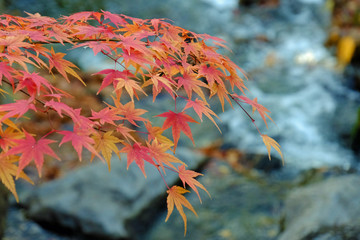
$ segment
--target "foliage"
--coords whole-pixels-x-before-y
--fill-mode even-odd
[[[0,14],[0,75],[1,93],[13,102],[0,105],[0,178],[7,188],[17,197],[14,179],[19,177],[31,182],[23,170],[33,161],[40,177],[45,157],[59,159],[56,153],[64,144],[71,144],[77,153],[81,162],[84,148],[92,154],[91,160],[96,157],[107,163],[110,170],[112,154],[127,153],[127,168],[134,162],[146,177],[145,162],[156,168],[162,177],[166,170],[178,174],[184,186],[167,186],[168,190],[168,219],[175,205],[183,218],[186,232],[186,216],[183,210],[183,206],[196,213],[183,194],[189,191],[184,188],[189,186],[200,197],[198,187],[209,193],[195,178],[202,174],[186,169],[186,164],[174,156],[181,132],[194,142],[190,126],[203,121],[203,115],[210,119],[218,129],[214,117],[218,116],[211,110],[208,99],[216,95],[224,110],[225,99],[230,105],[232,100],[242,108],[241,103],[250,104],[254,110],[258,111],[265,122],[269,111],[257,102],[246,97],[244,92],[246,88],[242,79],[237,73],[242,70],[227,57],[215,52],[220,47],[225,47],[223,40],[204,34],[197,34],[171,24],[166,19],[149,19],[145,20],[104,12],[81,12],[58,19],[28,13],[28,18]],[[95,55],[101,53],[113,61],[114,67],[93,74],[103,76],[102,82],[97,90],[97,95],[111,88],[111,96],[99,111],[93,110],[86,112],[82,109],[71,107],[66,100],[71,98],[70,93],[58,86],[64,86],[60,82],[80,81],[86,88],[86,83],[76,72],[77,67],[71,62],[65,59],[65,53],[55,51],[52,46],[58,44],[78,48],[91,48]],[[54,127],[47,133],[29,132],[21,125],[27,121],[32,121],[31,117],[36,112],[47,113],[50,123],[56,118],[71,119],[72,129],[63,129]],[[137,108],[138,100],[151,93],[154,103],[159,96],[167,96],[173,100],[173,109],[154,116],[150,110]],[[279,146],[274,140],[259,131],[270,153],[271,146],[281,154]],[[176,102],[180,97],[188,102],[182,110],[177,109]],[[162,126],[154,126],[152,120],[157,117],[165,118]],[[162,133],[171,127],[172,139],[165,137]],[[191,109],[198,115],[199,122],[189,115]],[[3,83],[10,86],[7,93]],[[254,120],[244,109],[254,124]],[[50,73],[44,74],[44,70]]]

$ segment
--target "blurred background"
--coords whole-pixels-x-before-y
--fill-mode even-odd
[[[185,239],[319,239],[323,240],[342,239],[360,239],[359,169],[360,139],[360,0],[151,0],[112,1],[98,0],[0,0],[1,13],[26,16],[24,12],[37,13],[55,18],[77,12],[106,10],[140,18],[169,18],[174,24],[198,33],[206,33],[225,39],[232,52],[220,51],[228,56],[248,74],[249,98],[257,97],[259,102],[271,111],[271,116],[276,124],[270,123],[268,130],[259,117],[255,120],[262,132],[272,137],[280,143],[285,159],[284,166],[276,152],[268,161],[266,149],[257,131],[241,109],[227,108],[223,114],[220,106],[213,106],[221,120],[219,124],[222,134],[208,120],[192,129],[197,148],[193,148],[190,142],[181,142],[179,157],[205,176],[199,178],[212,195],[211,200],[206,194],[202,194],[203,205],[191,194],[189,198],[200,217],[196,217],[188,212],[188,231]],[[35,187],[19,183],[20,202],[19,206],[12,198],[4,203],[6,214],[2,216],[3,240],[38,239],[68,240],[87,239],[183,239],[183,225],[180,215],[174,214],[165,224],[166,209],[165,188],[156,188],[162,180],[154,176],[144,180],[137,168],[127,170],[115,157],[112,172],[108,173],[105,165],[94,164],[82,166],[76,166],[76,154],[63,153],[65,160],[65,167],[57,164],[47,166],[44,179]],[[80,51],[69,52],[68,57],[78,65],[86,78],[96,71],[106,68],[107,62],[101,58],[95,58],[92,52]],[[80,98],[80,104],[96,103],[94,99]],[[33,128],[42,128],[40,120]],[[166,109],[166,102],[156,107]],[[169,181],[175,183],[179,180],[169,177]]]

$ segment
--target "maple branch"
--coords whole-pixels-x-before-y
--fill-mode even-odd
[[[236,103],[246,114],[251,120],[254,124],[255,120],[256,119],[253,119],[250,115],[243,107],[231,94],[227,94],[232,98],[232,100],[236,102]]]

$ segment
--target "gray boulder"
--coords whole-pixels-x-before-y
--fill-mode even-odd
[[[326,240],[347,239],[360,239],[360,204],[359,206],[360,192],[359,186],[360,180],[360,176],[356,175],[350,175],[348,176],[338,177],[304,187],[293,190],[288,196],[285,202],[283,225],[282,227],[285,231],[279,236],[279,240],[289,240],[322,239]]]
[[[149,165],[145,167],[147,178],[145,178],[140,170],[134,163],[126,171],[126,159],[119,160],[115,159],[112,162],[112,168],[110,173],[105,164],[99,162],[74,171],[62,178],[45,184],[29,192],[24,202],[27,208],[27,214],[30,218],[53,228],[64,229],[101,239],[109,239],[132,238],[146,229],[161,207],[166,208],[166,201],[164,197],[166,193],[166,187],[161,177],[156,169]],[[177,151],[179,158],[195,169],[204,159],[201,155],[179,147]],[[177,175],[168,170],[165,178],[169,186],[173,185],[177,180]]]

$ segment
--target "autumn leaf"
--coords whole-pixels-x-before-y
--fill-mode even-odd
[[[162,144],[160,143],[155,139],[150,145],[147,141],[147,144],[149,151],[150,156],[155,159],[158,164],[162,167],[164,173],[165,173],[164,164],[174,169],[175,170],[177,170],[175,166],[171,163],[176,163],[184,165],[186,165],[186,164],[172,154],[165,152],[169,150],[170,146],[166,144]]]
[[[191,99],[192,95],[192,92],[194,92],[204,100],[206,101],[206,99],[203,91],[200,87],[207,88],[209,87],[203,82],[197,79],[197,75],[193,73],[184,73],[183,76],[176,77],[176,78],[178,81],[178,89],[182,87],[183,87],[189,99]]]
[[[116,145],[116,143],[118,143],[122,141],[116,137],[112,135],[113,131],[110,131],[103,134],[96,134],[91,138],[93,138],[95,143],[94,147],[97,152],[101,152],[101,153],[106,161],[110,172],[111,169],[111,160],[112,152],[116,153],[120,159],[119,151]],[[95,155],[93,153],[92,156],[91,160],[93,159]]]
[[[174,151],[176,150],[177,144],[180,137],[180,133],[182,132],[191,139],[194,145],[195,145],[192,135],[191,130],[187,122],[190,122],[199,123],[196,121],[191,117],[183,112],[177,113],[171,111],[167,111],[169,112],[166,112],[156,116],[157,117],[165,117],[166,119],[163,124],[163,129],[165,130],[171,127],[172,127],[172,133],[174,140]]]
[[[149,154],[149,149],[145,146],[143,146],[139,143],[135,143],[132,145],[125,143],[124,142],[125,147],[124,148],[120,150],[120,152],[127,153],[127,169],[129,168],[130,164],[134,161],[138,166],[143,173],[146,179],[146,175],[144,167],[144,160],[150,163],[155,166],[156,166],[155,162],[153,161],[151,156]]]
[[[282,159],[284,166],[284,159],[282,153],[280,149],[280,145],[272,138],[266,135],[264,135],[262,134],[261,136],[266,147],[268,152],[269,159],[271,160],[271,154],[270,156],[271,147],[273,147],[280,155]]]
[[[21,154],[19,161],[19,166],[16,175],[17,179],[20,175],[21,171],[28,165],[29,165],[32,160],[34,160],[36,166],[38,171],[39,176],[41,176],[41,171],[44,160],[44,155],[46,154],[58,160],[60,160],[58,156],[54,152],[48,145],[57,141],[46,139],[43,137],[37,141],[35,138],[25,131],[23,131],[25,135],[25,139],[15,139],[13,140],[17,145],[6,152],[6,156],[9,156],[17,154]]]
[[[145,122],[148,120],[140,116],[142,115],[147,112],[147,111],[143,109],[135,108],[135,106],[134,102],[131,101],[124,105],[119,102],[121,101],[115,101],[115,105],[116,113],[119,115],[123,115],[124,117],[120,118],[129,122],[133,125],[138,127],[138,124],[134,121],[141,121]]]
[[[70,141],[77,153],[79,158],[79,161],[82,161],[82,152],[83,146],[93,154],[97,156],[102,160],[104,160],[103,159],[94,148],[94,143],[95,145],[94,139],[93,139],[87,134],[81,131],[76,131],[75,129],[75,132],[71,131],[59,131],[58,133],[65,135],[59,145],[60,146],[64,143]]]
[[[51,57],[49,59],[49,70],[51,73],[51,70],[55,67],[60,74],[69,82],[70,82],[68,77],[67,74],[69,74],[73,76],[83,83],[85,85],[86,85],[81,78],[74,70],[74,68],[78,68],[72,63],[62,58],[66,55],[66,54],[58,52],[56,54],[53,49],[52,47],[50,53],[51,53]]]
[[[248,104],[252,106],[252,108],[253,114],[256,110],[258,111],[260,115],[267,127],[268,127],[265,116],[266,117],[272,121],[273,121],[271,117],[267,114],[271,112],[266,108],[257,102],[257,98],[254,98],[254,100],[252,100],[244,96],[240,96],[236,94],[232,94],[232,96],[236,98],[241,100],[243,102]]]
[[[187,100],[187,104],[185,106],[183,110],[185,110],[189,108],[193,108],[195,112],[196,112],[202,122],[202,114],[203,114],[209,118],[211,120],[221,133],[221,131],[220,129],[211,115],[212,115],[218,118],[218,117],[209,107],[208,108],[209,104],[197,98],[195,101],[189,100]]]
[[[167,199],[167,203],[168,213],[166,218],[165,221],[166,222],[172,213],[175,205],[176,208],[180,214],[183,220],[184,224],[184,236],[186,235],[187,227],[187,219],[183,209],[183,206],[189,209],[190,210],[197,216],[197,214],[194,209],[190,203],[183,195],[185,193],[189,192],[189,191],[181,187],[177,186],[174,186],[167,190],[168,195]]]
[[[18,161],[19,157],[15,155],[7,156],[6,155],[4,152],[0,154],[0,177],[1,181],[10,191],[14,196],[17,202],[19,202],[19,199],[16,191],[14,177],[17,176],[33,184],[32,180],[22,171],[18,172],[18,167],[14,163]]]
[[[5,104],[0,105],[0,112],[7,112],[6,114],[1,117],[0,121],[2,122],[6,119],[16,116],[18,118],[24,115],[27,111],[31,109],[35,111],[36,111],[36,106],[32,103],[34,99],[30,98],[26,100],[17,100],[17,101],[13,103]]]
[[[204,175],[191,170],[187,170],[184,165],[180,165],[178,169],[179,169],[179,177],[183,183],[185,189],[185,183],[189,185],[195,192],[197,194],[200,201],[201,202],[202,202],[198,191],[196,187],[198,187],[202,189],[210,196],[209,192],[206,189],[201,183],[194,179],[194,178],[198,176],[200,176]]]
[[[9,126],[9,127],[6,128],[5,131],[0,128],[0,146],[2,150],[2,151],[6,151],[10,148],[8,147],[13,147],[17,144],[13,141],[16,139],[20,139],[24,137],[24,133],[20,131],[19,130]]]

